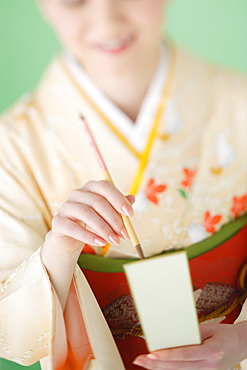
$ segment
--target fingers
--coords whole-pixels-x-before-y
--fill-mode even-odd
[[[134,363],[140,366],[142,366],[148,369],[200,369],[204,369],[204,370],[217,368],[217,364],[218,364],[222,357],[222,352],[219,348],[215,343],[215,341],[211,340],[211,336],[206,328],[205,333],[205,339],[202,344],[198,345],[189,346],[173,348],[169,349],[165,349],[153,352],[147,355],[138,356],[134,362]],[[201,330],[204,332],[204,329]]]
[[[148,369],[174,369],[185,370],[200,369],[204,370],[215,369],[217,368],[218,361],[221,357],[221,354],[213,355],[213,354],[206,358],[200,360],[196,358],[196,354],[190,357],[194,357],[194,359],[189,359],[186,354],[180,355],[180,358],[176,358],[175,353],[179,353],[176,350],[170,357],[169,354],[165,355],[165,351],[169,352],[169,350],[164,350],[156,352],[146,355],[140,356],[135,359],[134,364],[141,366]]]
[[[74,220],[79,220],[86,224],[87,228],[100,235],[104,238],[108,238],[111,233],[116,233],[116,235],[121,235],[122,230],[124,227],[122,220],[120,216],[112,206],[104,199],[96,195],[91,196],[88,200],[87,194],[82,192],[77,198],[78,202],[74,203],[70,202],[66,202],[61,210],[61,213]]]
[[[146,358],[142,358],[142,356],[139,356],[133,363],[139,366],[141,366],[147,369],[160,370],[164,369],[169,370],[190,370],[197,369],[195,370],[202,369],[207,370],[211,369],[212,370],[212,367],[211,367],[203,361],[185,361],[187,362],[179,361],[165,361],[167,362],[161,361],[153,361]]]
[[[70,194],[67,202],[63,204],[59,212],[53,219],[53,230],[56,236],[60,237],[67,236],[91,245],[99,246],[103,246],[107,243],[118,245],[120,242],[120,238],[130,239],[122,220],[121,214],[129,215],[133,215],[132,205],[135,199],[132,195],[125,196],[112,184],[106,181],[100,181],[96,182],[92,181],[86,184],[82,189],[73,190]]]
[[[201,335],[203,340],[201,345],[188,346],[177,348],[165,349],[153,352],[149,354],[139,356],[135,359],[134,363],[147,369],[180,369],[178,370],[194,369],[211,370],[216,369],[220,370],[232,368],[235,364],[239,363],[246,358],[246,326],[240,327],[242,333],[239,333],[239,329],[236,325],[226,324],[204,324],[200,326]],[[244,332],[244,341],[242,336]]]
[[[119,236],[109,224],[90,206],[84,204],[78,203],[67,202],[63,204],[58,215],[54,219],[53,224],[53,228],[55,231],[57,236],[68,236],[75,239],[83,241],[85,243],[92,245],[104,246],[107,242],[111,244],[119,244],[120,240]],[[115,224],[119,226],[119,233],[123,232],[124,226],[121,226],[122,224],[121,218],[117,215],[115,211],[112,211],[110,216],[106,214],[105,216],[113,222],[114,216],[116,217]],[[106,204],[104,208],[109,208]],[[116,225],[114,229],[118,229]],[[120,221],[117,221],[117,216]]]
[[[129,200],[112,184],[107,181],[88,181],[90,182],[86,183],[82,189],[84,191],[88,191],[92,193],[97,194],[101,196],[106,199],[112,205],[115,210],[121,214],[132,217],[134,213],[132,206]],[[133,201],[133,196],[131,196],[131,200]]]
[[[157,351],[152,354],[153,358],[158,360],[167,361],[196,361],[208,359],[209,357],[217,359],[221,357],[222,353],[213,345],[209,343],[205,343],[202,345],[197,345],[181,347],[163,350]]]
[[[99,246],[104,246],[106,243],[106,241],[98,236],[98,235],[92,233],[88,231],[82,226],[80,224],[65,217],[59,215],[54,218],[53,224],[56,231],[57,236],[64,237],[64,236],[69,237],[73,239],[81,241],[88,244]]]

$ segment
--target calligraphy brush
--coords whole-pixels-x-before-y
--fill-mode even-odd
[[[92,146],[95,153],[96,158],[100,167],[103,171],[105,180],[107,180],[113,184],[114,184],[113,180],[108,169],[102,156],[100,152],[96,142],[85,118],[81,115],[80,116],[80,117],[84,125],[85,130],[90,140],[90,142]],[[144,259],[145,258],[139,241],[135,231],[129,217],[122,215],[121,214],[122,219],[130,237],[130,239],[133,245],[137,252],[140,259]]]

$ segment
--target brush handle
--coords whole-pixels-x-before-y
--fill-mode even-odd
[[[140,243],[137,236],[130,219],[129,218],[129,217],[122,215],[122,219],[130,237],[130,239],[137,252],[140,259],[144,259],[145,258],[143,252],[142,247],[141,249]]]
[[[81,115],[81,118],[83,122],[85,130],[90,140],[90,143],[94,149],[95,155],[100,167],[101,167],[104,175],[104,179],[114,184],[113,180],[108,170],[104,160],[99,149],[91,131],[85,119]],[[132,224],[128,216],[121,215],[123,221],[128,233],[130,237],[130,239],[137,252],[140,259],[144,259],[144,255],[139,241]]]
[[[132,241],[133,246],[140,245],[140,243],[137,236],[132,224],[129,217],[127,216],[121,215],[125,226],[127,230],[130,237],[131,243]]]
[[[137,252],[140,259],[144,259],[144,255],[140,245],[140,243],[133,226],[129,217],[127,216],[121,215],[123,222],[125,226],[130,237],[130,239]],[[104,172],[104,178],[110,182],[114,184],[111,176],[108,170],[106,169],[102,172]]]

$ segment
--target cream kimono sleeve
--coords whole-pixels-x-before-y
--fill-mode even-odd
[[[55,327],[55,317],[60,319],[60,327],[63,332],[62,346],[65,350],[61,352],[66,356],[66,341],[63,319],[60,306],[41,260],[39,247],[43,244],[45,236],[49,228],[49,212],[44,202],[41,198],[38,186],[35,182],[34,177],[23,154],[24,149],[21,138],[25,133],[20,131],[20,126],[7,116],[0,126],[0,356],[23,365],[30,365],[49,355],[46,369],[52,369],[52,357]]]
[[[41,259],[41,252],[45,237],[50,228],[54,210],[51,205],[51,192],[57,192],[60,183],[51,185],[49,181],[53,173],[53,166],[47,171],[47,163],[42,156],[46,149],[45,145],[47,141],[43,136],[42,123],[39,112],[35,107],[30,111],[25,103],[16,107],[15,112],[5,116],[0,125],[0,356],[23,365],[30,365],[40,360],[43,370],[66,370],[85,369],[120,370],[124,369],[120,355],[102,313],[80,268],[76,268],[64,313]],[[49,182],[46,187],[42,186],[39,180],[42,175]],[[25,113],[20,116],[16,113],[20,110]],[[48,146],[52,149],[52,141]],[[67,187],[64,192],[66,197]]]
[[[52,293],[48,278],[40,260],[40,254],[38,250],[28,259],[18,266],[1,286],[0,303],[0,357],[16,362],[22,365],[30,365],[48,355],[48,349],[52,347],[52,327],[54,306]]]

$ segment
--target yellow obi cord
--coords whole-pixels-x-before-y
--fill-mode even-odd
[[[176,50],[172,49],[172,56],[167,81],[165,84],[159,104],[156,113],[154,120],[153,127],[144,151],[141,156],[141,160],[139,165],[139,169],[130,189],[129,193],[135,195],[139,188],[142,179],[143,173],[146,167],[154,140],[164,109],[165,109],[170,92],[172,84],[175,68],[175,51]]]

